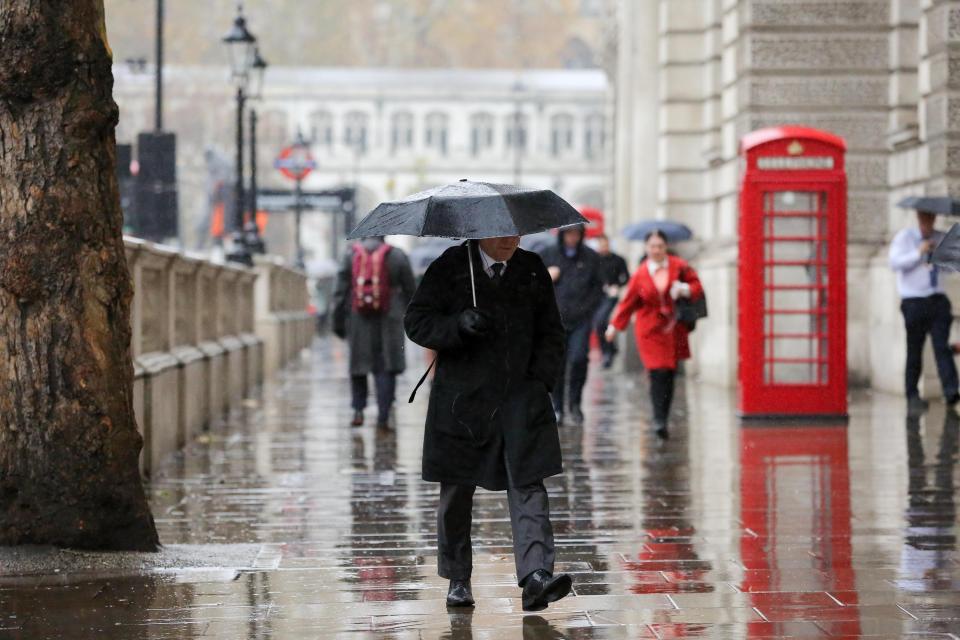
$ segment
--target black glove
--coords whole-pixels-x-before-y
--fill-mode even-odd
[[[461,312],[458,318],[458,328],[461,335],[468,338],[480,338],[485,337],[491,333],[493,328],[493,323],[489,315],[475,308],[470,308]]]

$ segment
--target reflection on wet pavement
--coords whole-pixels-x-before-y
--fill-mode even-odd
[[[957,637],[960,633],[960,556],[957,551],[958,417],[939,408],[919,420],[908,420],[901,400],[864,395],[854,399],[850,426],[802,425],[738,426],[728,392],[687,381],[681,385],[673,437],[664,444],[649,435],[642,379],[595,369],[588,384],[586,425],[562,430],[566,471],[549,482],[560,569],[574,575],[575,595],[536,615],[523,615],[514,576],[505,495],[479,491],[474,505],[475,611],[446,612],[445,582],[437,577],[433,514],[439,489],[418,479],[425,395],[414,405],[400,405],[396,432],[350,428],[344,353],[321,341],[310,355],[264,389],[261,403],[251,403],[169,462],[149,488],[162,540],[168,544],[259,544],[255,565],[240,572],[201,570],[143,576],[56,575],[39,578],[0,577],[0,638],[323,638],[327,637],[485,639],[736,637]],[[416,375],[414,366],[399,387],[401,397]]]

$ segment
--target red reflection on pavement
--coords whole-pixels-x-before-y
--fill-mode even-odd
[[[770,622],[748,623],[750,637],[768,636],[772,625],[788,625],[799,620],[814,621],[833,635],[847,637],[860,635],[855,578],[851,560],[851,515],[847,431],[845,426],[816,426],[764,427],[746,426],[741,430],[741,557],[745,570],[741,590],[751,593],[751,604]],[[829,596],[833,592],[846,592],[845,607]]]

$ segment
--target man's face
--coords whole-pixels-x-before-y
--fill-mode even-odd
[[[936,218],[936,214],[921,211],[917,211],[917,216],[919,228],[923,237],[926,238],[930,236],[933,232]]]
[[[509,260],[513,255],[519,246],[520,236],[508,236],[483,239],[479,241],[480,248],[490,257],[499,262],[504,262]]]
[[[602,237],[597,240],[597,251],[602,255],[607,255],[610,250],[609,239]]]
[[[583,231],[578,228],[575,228],[564,231],[563,241],[565,246],[569,248],[576,248],[582,240],[583,236]]]

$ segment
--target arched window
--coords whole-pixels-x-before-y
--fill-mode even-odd
[[[521,113],[513,113],[507,117],[506,122],[507,123],[505,136],[506,146],[510,149],[526,150],[528,137],[528,119],[526,115]]]
[[[446,155],[447,151],[448,127],[448,118],[445,114],[439,113],[431,113],[426,116],[425,125],[425,135],[424,139],[426,147],[434,150],[442,155]]]
[[[574,138],[573,133],[574,120],[571,115],[563,113],[564,114],[556,114],[551,117],[551,154],[555,157],[559,157],[569,152],[573,147]]]
[[[309,118],[310,134],[310,140],[317,145],[329,147],[333,145],[333,117],[330,112],[325,110],[312,113]]]
[[[357,111],[351,111],[346,114],[344,121],[344,141],[345,145],[356,153],[361,155],[365,153],[367,149],[368,131],[368,118],[367,114]]]
[[[492,147],[494,142],[494,119],[492,115],[487,113],[478,113],[471,116],[471,155],[477,156]]]
[[[391,126],[391,152],[395,152],[412,148],[413,144],[413,132],[414,122],[413,115],[408,112],[398,112],[393,114]]]
[[[606,141],[605,118],[602,114],[595,113],[588,116],[585,121],[584,142],[584,151],[587,159],[595,159],[601,156],[605,148]]]

